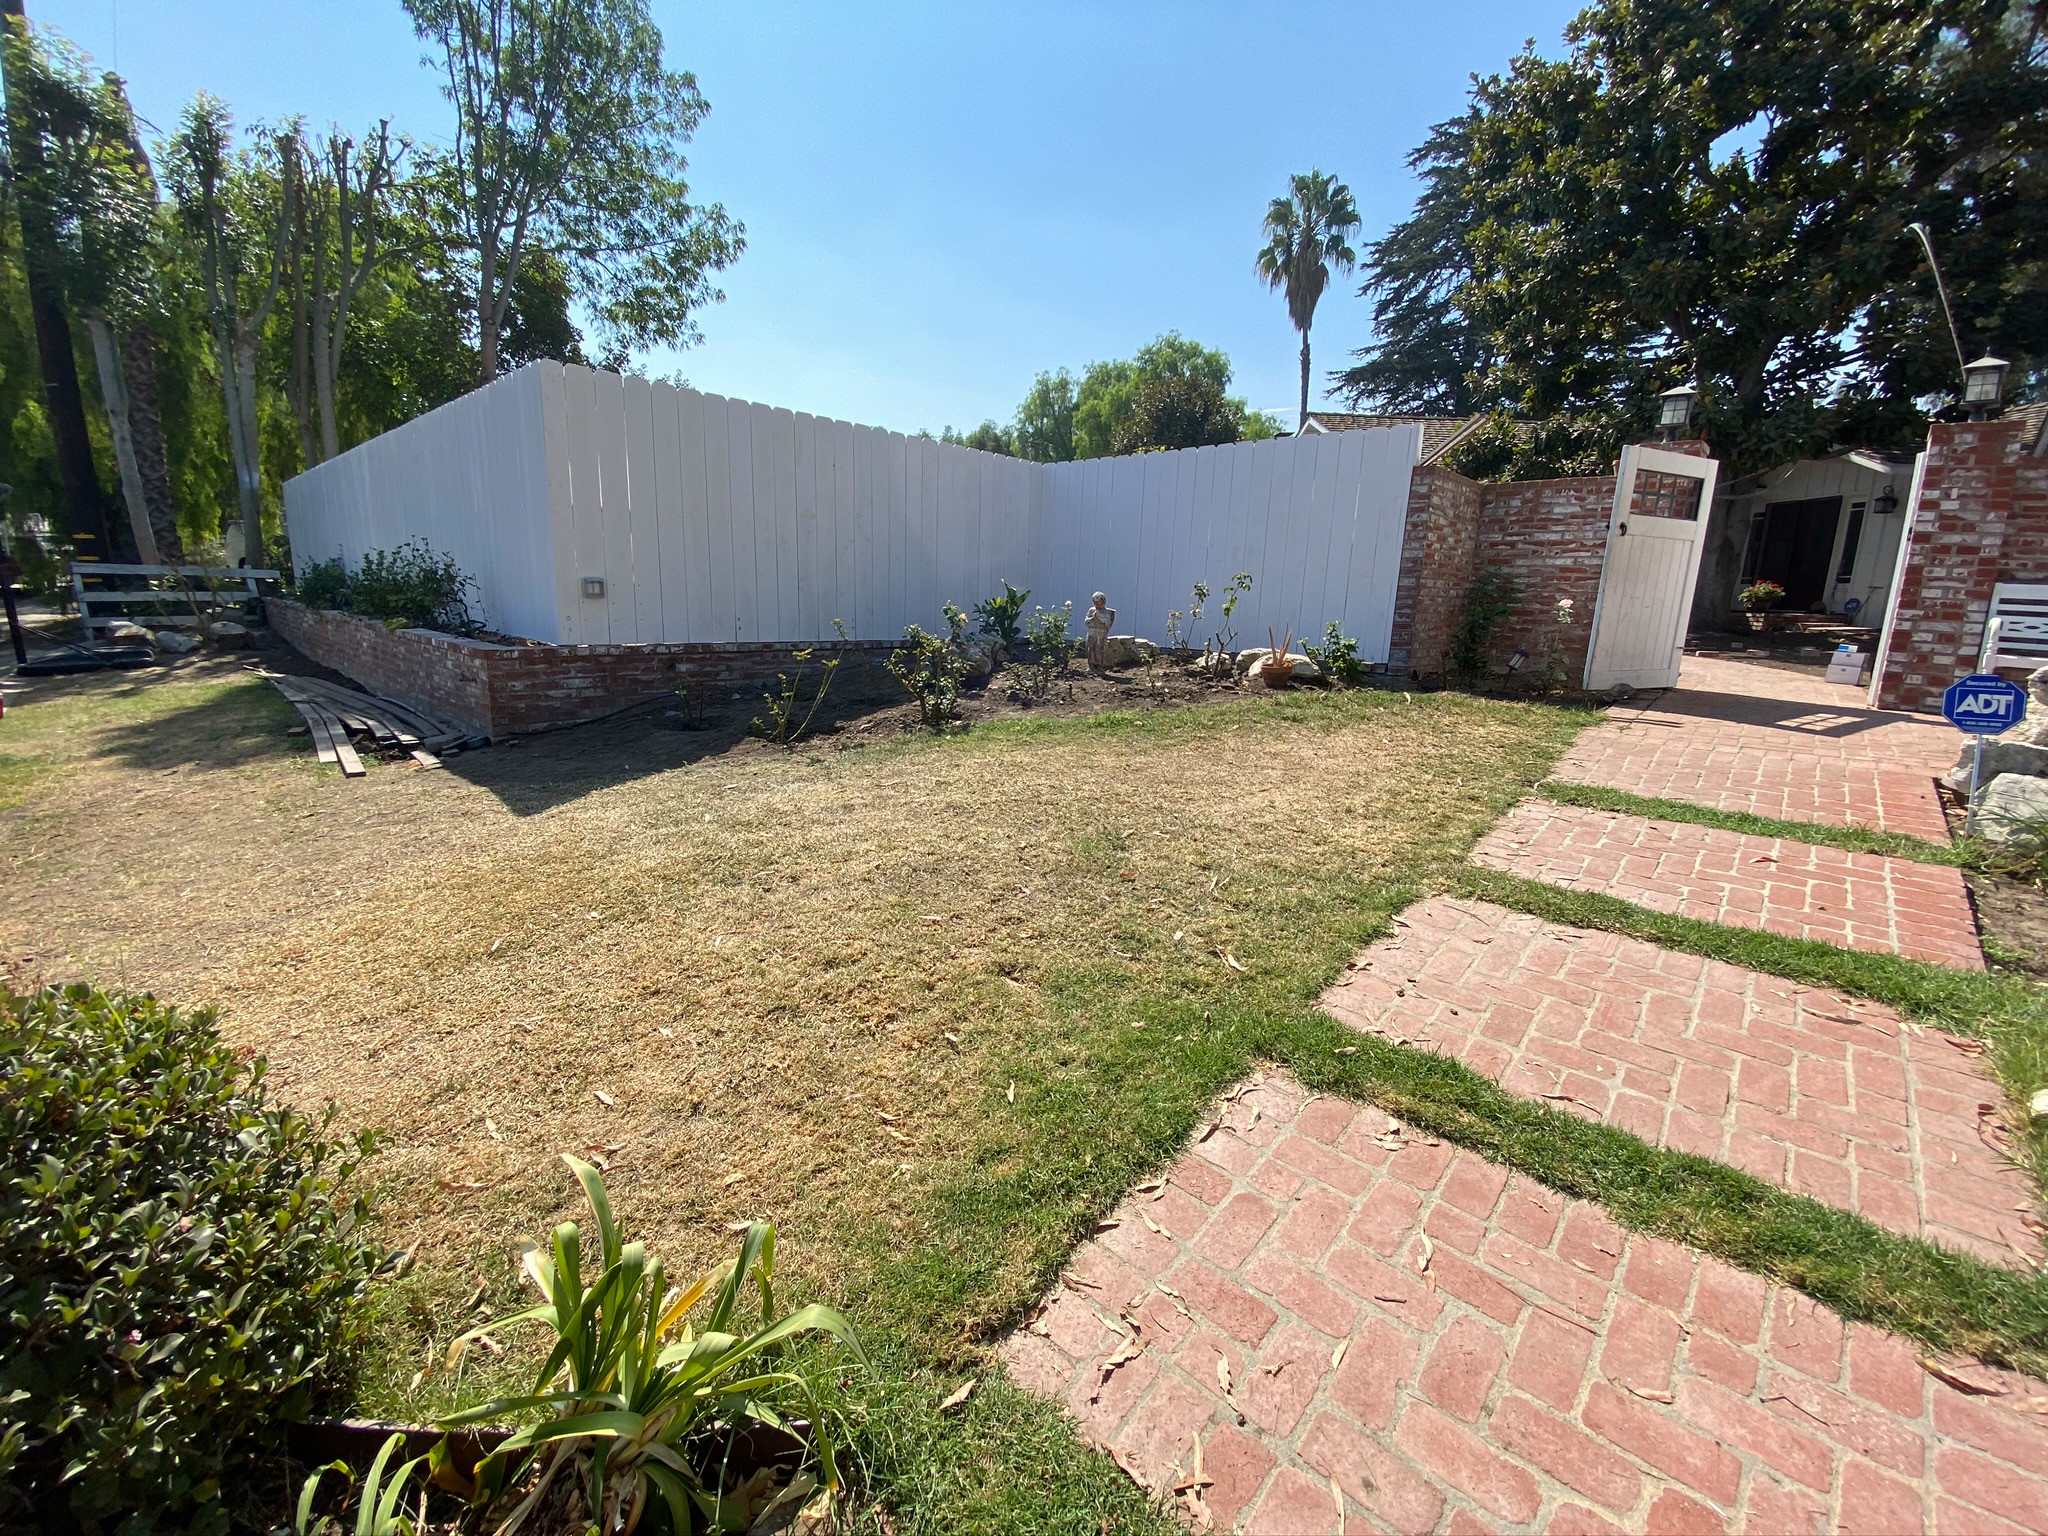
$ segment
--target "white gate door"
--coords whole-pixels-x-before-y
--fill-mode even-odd
[[[1622,684],[1640,689],[1675,686],[1719,466],[1712,460],[1654,447],[1628,446],[1622,454],[1585,675],[1585,688],[1598,692]]]

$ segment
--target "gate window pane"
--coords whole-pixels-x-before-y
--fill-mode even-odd
[[[1629,513],[1633,517],[1652,517],[1695,522],[1699,517],[1700,495],[1703,482],[1700,478],[1668,472],[1639,470],[1635,477]]]

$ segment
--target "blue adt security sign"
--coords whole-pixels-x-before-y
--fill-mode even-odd
[[[1943,716],[1961,732],[1976,735],[1997,735],[2018,724],[2025,714],[2027,695],[2019,686],[1995,674],[1975,674],[1959,680],[1944,691]]]

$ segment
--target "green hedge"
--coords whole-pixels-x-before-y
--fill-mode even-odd
[[[339,1143],[319,1124],[266,1101],[262,1063],[246,1064],[221,1042],[209,1013],[182,1014],[151,999],[77,986],[19,997],[0,989],[0,1527],[120,1532],[224,1531],[248,1484],[241,1474],[283,1423],[307,1412],[321,1383],[339,1376],[360,1333],[360,1305],[381,1257],[364,1232],[365,1203],[343,1189],[366,1142]]]

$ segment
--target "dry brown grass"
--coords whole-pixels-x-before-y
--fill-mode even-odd
[[[0,938],[25,976],[95,973],[190,1005],[219,1004],[230,1039],[267,1055],[283,1092],[380,1130],[386,1146],[373,1163],[394,1244],[418,1250],[420,1271],[464,1291],[484,1254],[575,1209],[559,1150],[596,1148],[624,1218],[680,1271],[708,1263],[725,1249],[727,1223],[763,1214],[782,1222],[793,1265],[829,1287],[843,1248],[820,1237],[878,1221],[904,1227],[921,1189],[959,1165],[980,1134],[1005,1056],[1051,1025],[1041,983],[1055,966],[1126,966],[1155,986],[1218,985],[1287,942],[1289,889],[1313,871],[1406,869],[1431,848],[1459,849],[1482,822],[1492,766],[1529,747],[1533,729],[1510,708],[1465,708],[1449,766],[1440,707],[1394,695],[1244,700],[1114,726],[1054,721],[840,751],[686,761],[688,739],[644,722],[594,728],[461,759],[458,772],[384,770],[345,784],[280,735],[288,719],[265,688],[193,672],[193,695],[142,723],[112,720],[108,685],[71,685],[64,775],[36,780],[19,810],[0,813],[0,856],[26,876],[0,918]]]

